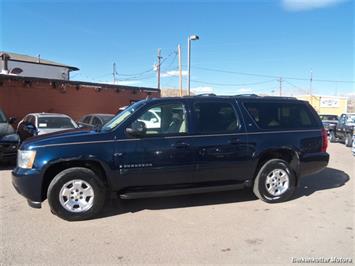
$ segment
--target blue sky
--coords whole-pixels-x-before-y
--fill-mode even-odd
[[[312,70],[314,80],[312,84],[314,93],[328,95],[345,95],[355,92],[355,82],[340,82],[354,80],[354,1],[338,0],[204,1],[36,1],[0,0],[1,4],[0,49],[35,56],[40,54],[42,58],[80,67],[80,71],[72,74],[72,79],[96,82],[112,82],[112,64],[116,61],[118,76],[121,84],[156,87],[156,80],[153,66],[156,62],[157,49],[161,48],[164,61],[162,65],[162,87],[178,87],[176,51],[179,43],[182,47],[182,64],[186,70],[187,37],[191,34],[198,34],[201,40],[192,42],[192,58],[191,87],[200,92],[212,91],[219,94],[260,93],[277,94],[279,86],[278,77],[283,77],[282,85],[284,94],[295,95],[307,93],[310,85],[309,78]],[[321,80],[340,81],[338,82],[326,82]]]

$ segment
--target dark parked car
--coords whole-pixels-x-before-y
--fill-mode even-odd
[[[112,119],[115,115],[111,114],[91,114],[83,116],[80,120],[79,119],[78,125],[84,127],[89,127],[94,128],[101,127]]]
[[[17,129],[17,133],[19,134],[21,141],[23,141],[30,137],[52,133],[60,131],[68,130],[78,128],[78,125],[68,116],[63,114],[49,113],[30,113],[23,118],[19,123]]]
[[[330,142],[335,142],[339,141],[344,142],[347,147],[351,147],[352,145],[352,137],[354,133],[355,121],[355,113],[345,113],[340,116],[337,124],[333,124],[329,125],[329,129]]]
[[[12,128],[12,124],[14,124],[16,119],[14,118],[7,119],[7,118],[3,111],[0,108],[0,163],[14,161],[16,158],[17,150],[19,142],[19,138],[17,134],[15,132],[13,126]]]
[[[352,153],[354,157],[355,155],[355,132],[353,132],[352,143]]]
[[[332,126],[337,124],[338,122],[338,116],[336,115],[323,114],[319,115],[321,120],[322,120],[323,125],[326,130],[329,130],[329,126],[332,125]]]
[[[290,198],[299,184],[301,177],[321,170],[328,164],[329,156],[326,152],[327,146],[327,135],[317,114],[308,103],[294,98],[248,96],[194,96],[143,100],[131,105],[99,130],[89,130],[81,129],[53,134],[49,136],[38,136],[22,143],[19,152],[17,166],[12,173],[13,183],[18,192],[28,199],[29,204],[34,207],[40,207],[42,202],[47,198],[52,212],[65,220],[79,220],[91,218],[101,210],[107,193],[117,193],[121,199],[130,199],[232,190],[251,186],[256,196],[267,203],[281,202]],[[160,114],[160,126],[148,127],[142,118],[152,110]]]

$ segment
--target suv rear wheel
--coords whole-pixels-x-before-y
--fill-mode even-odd
[[[260,169],[255,179],[254,184],[253,191],[256,196],[260,199],[266,202],[271,203],[282,202],[287,200],[291,197],[295,190],[296,177],[286,161],[279,159],[273,159],[266,162]]]
[[[86,168],[76,167],[67,169],[57,174],[50,184],[47,193],[48,201],[52,212],[63,219],[70,221],[75,221],[88,219],[94,217],[103,207],[105,200],[105,190],[103,184],[98,183],[98,178],[92,170]]]

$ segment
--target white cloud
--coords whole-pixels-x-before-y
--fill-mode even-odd
[[[161,77],[178,77],[179,75],[179,71],[177,70],[171,70],[173,71],[168,71],[161,73]],[[182,72],[182,76],[187,76],[187,71],[183,70]]]
[[[285,9],[289,11],[302,11],[315,9],[319,8],[323,8],[331,6],[347,1],[348,0],[282,0],[282,4]]]
[[[191,88],[191,91],[196,94],[202,94],[209,93],[213,93],[214,88],[213,87],[201,86],[199,87],[197,87]]]

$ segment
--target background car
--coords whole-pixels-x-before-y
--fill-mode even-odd
[[[161,110],[157,108],[153,109],[152,109],[145,113],[138,121],[144,122],[146,127],[150,129],[159,128],[161,127]]]
[[[17,132],[19,136],[21,141],[23,141],[28,138],[37,135],[41,135],[55,132],[60,131],[78,128],[78,126],[74,120],[68,116],[63,114],[47,113],[32,113],[25,116],[19,123],[17,128]]]
[[[355,155],[355,132],[353,133],[352,142],[352,153],[354,157]]]
[[[13,124],[15,123],[16,119],[14,118],[7,119],[7,118],[3,111],[0,108],[0,163],[5,162],[11,161],[16,159],[18,145],[19,143],[19,138],[14,129],[12,125]]]
[[[329,130],[329,126],[332,125],[336,125],[338,122],[338,116],[336,115],[326,114],[323,114],[319,115],[319,116],[322,122],[324,127],[327,131]]]
[[[78,121],[79,126],[89,127],[93,127],[93,128],[102,126],[112,119],[115,116],[112,114],[89,114],[84,116]]]
[[[347,147],[351,147],[352,145],[352,138],[354,130],[355,124],[355,113],[345,113],[340,116],[337,124],[329,124],[329,129],[328,127],[329,134],[329,138],[330,142],[335,142],[340,141],[344,143]]]

